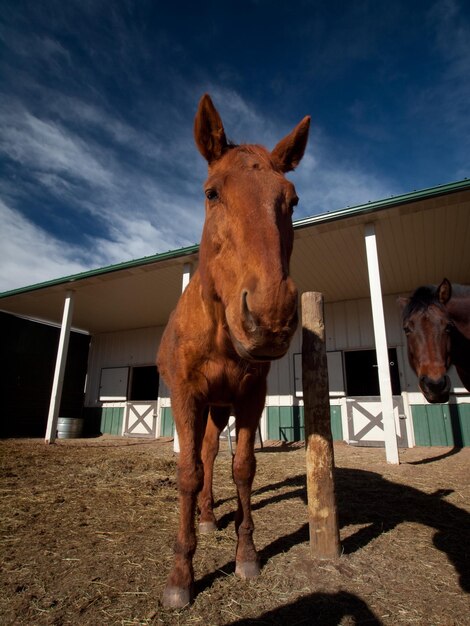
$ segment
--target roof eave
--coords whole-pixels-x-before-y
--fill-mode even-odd
[[[97,276],[102,275],[151,264],[157,262],[179,258],[197,253],[199,249],[199,245],[195,244],[191,246],[153,255],[91,270],[68,276],[55,279],[8,291],[0,293],[0,299],[23,293],[35,291],[54,286],[66,285]]]
[[[374,213],[394,206],[406,204],[433,197],[470,189],[470,179],[465,179],[456,182],[417,191],[372,202],[325,213],[295,221],[293,225],[295,230],[299,230],[311,226]],[[71,285],[76,282],[97,276],[107,274],[163,261],[185,257],[197,253],[200,245],[195,244],[191,246],[129,261],[39,283],[24,287],[0,293],[0,299],[20,294],[39,290],[54,286]]]

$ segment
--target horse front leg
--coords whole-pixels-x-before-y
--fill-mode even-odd
[[[230,407],[211,407],[202,446],[202,459],[204,470],[204,482],[203,487],[198,497],[199,521],[199,531],[202,533],[209,533],[217,529],[217,522],[213,510],[214,505],[213,490],[213,475],[214,465],[219,449],[219,442],[220,434],[227,425],[230,415]]]
[[[253,540],[254,525],[251,510],[251,492],[256,470],[256,463],[254,448],[256,433],[264,404],[265,393],[259,397],[252,398],[236,413],[237,427],[237,442],[236,451],[233,461],[233,477],[238,491],[238,507],[235,520],[235,525],[238,539],[236,551],[236,574],[242,578],[252,578],[258,576],[260,572],[259,560]]]
[[[179,514],[179,521],[176,539],[174,547],[174,559],[172,568],[169,574],[163,596],[163,605],[168,608],[181,608],[192,601],[194,594],[194,582],[193,559],[197,543],[195,525],[196,498],[203,484],[203,467],[201,457],[201,449],[207,413],[193,406],[184,406],[179,402],[173,401],[173,411],[179,439],[180,450],[178,464]]]

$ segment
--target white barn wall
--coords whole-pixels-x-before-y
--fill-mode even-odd
[[[325,304],[325,331],[327,347],[327,351],[366,349],[374,348],[375,344],[373,326],[371,304],[369,299],[354,300]],[[387,333],[388,346],[397,346],[403,344],[403,338],[401,329],[400,312],[396,302],[397,296],[385,296],[383,300],[384,304],[384,311]]]
[[[268,389],[267,406],[289,406],[293,403],[294,389],[294,354],[301,352],[302,332],[300,324],[292,340],[288,353],[283,358],[272,363],[268,377]]]
[[[127,331],[95,335],[92,339],[88,373],[88,379],[85,402],[87,407],[100,406],[104,403],[99,402],[101,372],[103,368],[138,366],[154,364],[157,350],[165,327],[151,327]],[[325,304],[325,315],[327,352],[340,354],[344,350],[369,349],[374,347],[374,339],[370,299],[361,299]],[[267,407],[291,407],[302,403],[302,399],[295,396],[294,355],[302,352],[302,331],[300,323],[287,355],[280,360],[272,363],[268,379],[268,394],[266,402]],[[397,347],[402,387],[403,391],[418,392],[416,378],[409,368],[403,346],[405,339],[401,329],[400,312],[396,302],[396,296],[388,296],[383,299],[389,345]],[[331,381],[343,380],[342,358],[329,359],[330,367],[335,367],[339,371],[330,371],[329,376]],[[158,411],[170,406],[169,394],[163,382],[160,380]],[[336,391],[331,388],[333,405],[340,403],[341,399]],[[266,436],[266,410],[263,415],[262,432]]]
[[[100,406],[99,391],[101,372],[103,368],[150,365],[155,364],[157,348],[160,342],[164,327],[151,327],[121,332],[107,333],[93,336],[91,344],[88,372],[88,377],[85,401],[86,406]]]
[[[342,352],[350,350],[375,349],[371,303],[369,298],[325,304],[325,332],[329,371],[330,391],[330,403],[332,407],[341,407],[341,418],[343,425],[343,435],[347,433],[347,422],[345,388]],[[286,357],[272,364],[268,380],[268,396],[266,401],[267,409],[264,413],[269,415],[270,409],[286,407],[303,406],[303,399],[295,394],[295,376],[301,377],[301,373],[294,370],[294,356],[302,352],[302,330],[300,325]],[[384,297],[384,311],[387,330],[388,346],[397,348],[397,356],[403,391],[409,379],[411,385],[416,384],[406,371],[403,354],[404,335],[401,328],[400,310],[397,304],[397,296],[392,295]],[[263,434],[270,430],[266,423],[262,423]],[[297,357],[297,368],[301,367],[301,358]]]
[[[86,400],[87,406],[96,406],[99,402],[99,382],[102,368],[143,365],[150,365],[154,363],[164,327],[153,327],[122,332],[108,333],[93,336],[91,345]],[[328,352],[356,349],[365,349],[374,347],[371,307],[368,299],[325,304],[326,339]],[[301,353],[302,332],[300,324],[291,344],[288,354],[282,359],[272,363],[268,381],[268,404],[283,404],[287,401],[292,401],[294,394],[294,354]],[[395,296],[386,296],[384,300],[384,305],[389,346],[402,346],[404,340],[401,329],[399,312]],[[161,395],[168,395],[162,384]]]
[[[325,304],[325,332],[327,348],[327,352],[333,352],[358,349],[371,349],[375,348],[373,329],[371,305],[369,299],[357,300]],[[287,406],[295,402],[294,391],[294,354],[302,352],[302,330],[300,325],[294,336],[288,354],[280,360],[272,363],[268,379],[268,391],[267,406]],[[402,358],[404,338],[401,328],[400,312],[396,302],[397,296],[385,296],[384,301],[384,309],[387,331],[388,344],[392,347],[397,347],[399,358],[400,373],[407,373],[403,381],[403,389],[409,379],[413,384],[412,373],[410,377],[409,366],[405,372]],[[342,378],[342,374],[332,372],[329,377],[336,380]]]

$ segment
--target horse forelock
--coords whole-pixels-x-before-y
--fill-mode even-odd
[[[406,319],[414,313],[422,312],[429,308],[432,305],[436,305],[440,308],[443,308],[438,299],[435,286],[430,285],[419,287],[414,291],[403,311],[403,319]]]
[[[215,171],[219,168],[232,168],[244,170],[255,169],[271,169],[277,172],[281,171],[278,164],[272,157],[270,152],[264,146],[256,144],[241,144],[229,143],[225,152],[221,158],[210,166],[209,171]]]

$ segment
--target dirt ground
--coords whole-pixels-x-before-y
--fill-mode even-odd
[[[259,579],[244,581],[234,576],[235,535],[233,521],[236,498],[231,476],[231,458],[225,443],[217,461],[215,488],[220,529],[212,535],[201,537],[195,559],[196,597],[192,607],[177,611],[164,610],[159,603],[172,557],[172,545],[177,521],[176,460],[170,441],[148,441],[103,437],[89,440],[61,440],[51,447],[38,440],[9,440],[0,442],[1,497],[0,510],[0,620],[3,625],[97,625],[110,624],[234,626],[245,624],[388,625],[458,626],[470,625],[470,448],[459,450],[439,448],[419,448],[400,451],[400,466],[387,465],[384,450],[335,445],[336,486],[343,555],[336,561],[315,561],[310,557],[306,504],[304,448],[294,445],[282,447],[273,444],[257,450],[258,470],[253,493],[255,537],[263,568]]]

